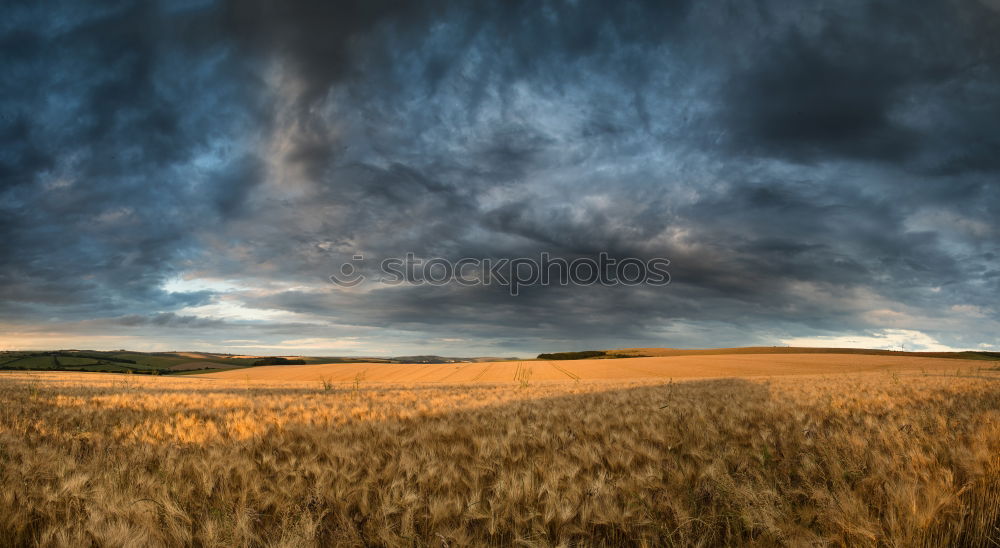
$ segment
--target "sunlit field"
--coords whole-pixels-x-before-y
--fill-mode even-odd
[[[298,366],[267,366],[210,373],[202,376],[218,379],[261,381],[299,381],[419,383],[494,383],[534,381],[623,381],[640,379],[667,381],[671,379],[717,377],[741,377],[798,374],[851,373],[878,371],[954,373],[958,371],[970,371],[993,363],[981,361],[902,356],[836,354],[728,354],[630,358],[626,359],[589,359],[556,361],[536,360],[474,363],[424,364],[326,364]]]
[[[375,383],[365,380],[292,382],[75,373],[0,373],[0,545],[204,546],[394,546],[715,545],[990,546],[1000,537],[1000,374],[982,365],[950,360],[950,369],[909,370],[675,381],[575,380],[537,382],[530,374],[502,383]]]

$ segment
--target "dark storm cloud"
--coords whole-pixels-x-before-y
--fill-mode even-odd
[[[424,2],[359,1],[331,2],[307,0],[299,2],[229,2],[224,9],[224,27],[244,47],[260,56],[277,55],[293,65],[294,70],[307,80],[309,90],[305,99],[315,100],[328,91],[328,86],[342,80],[366,75],[374,67],[363,65],[363,61],[374,60],[390,63],[406,52],[392,47],[420,44],[442,23],[454,23],[446,40],[449,45],[470,47],[476,34],[492,34],[498,50],[491,52],[500,63],[492,68],[511,78],[535,76],[534,72],[545,68],[550,57],[573,62],[579,57],[605,55],[608,41],[621,40],[638,45],[654,45],[671,39],[685,20],[689,6],[686,0],[623,2],[615,3],[583,2],[575,5],[556,3],[540,4],[528,1],[479,3],[473,10],[463,2],[436,0]],[[415,72],[420,84],[437,85],[454,66],[460,54],[456,51],[436,50]],[[641,72],[642,67],[628,67]],[[517,39],[500,41],[509,36]]]
[[[731,75],[727,87],[725,117],[733,146],[750,153],[775,155],[801,161],[821,161],[838,156],[911,164],[922,169],[957,171],[997,168],[986,149],[997,144],[997,135],[986,120],[997,113],[995,101],[986,100],[1000,83],[996,69],[1000,59],[996,14],[979,2],[918,2],[901,11],[891,2],[844,3],[828,6],[809,30],[802,23],[771,27],[769,35]],[[978,96],[971,109],[965,101]],[[772,10],[782,6],[771,3]]]
[[[820,156],[825,157],[832,153],[896,160],[913,150],[915,134],[892,123],[889,112],[907,82],[907,74],[900,73],[902,67],[894,63],[896,55],[889,53],[884,56],[865,54],[872,46],[867,44],[843,44],[844,38],[834,35],[808,40],[795,31],[789,31],[789,36],[768,47],[760,62],[736,77],[729,91],[730,115],[735,137],[753,152],[759,151],[786,154],[796,158]]]
[[[0,121],[1,320],[29,322],[100,320],[122,328],[170,333],[251,331],[254,337],[320,337],[365,330],[368,342],[458,337],[501,348],[534,350],[586,341],[608,346],[770,344],[783,337],[901,328],[925,331],[947,344],[973,346],[990,341],[1000,315],[991,296],[1000,290],[999,207],[1000,15],[987,0],[895,4],[870,0],[814,7],[792,2],[429,2],[264,2],[108,3],[83,10],[70,2],[51,9],[21,3],[0,26],[3,105]],[[323,282],[342,262],[362,252],[369,270],[378,259],[412,252],[423,257],[535,257],[542,251],[569,258],[606,252],[616,257],[670,257],[673,284],[666,288],[528,288],[514,299],[503,288],[399,287],[338,292]],[[225,321],[213,314],[248,314],[245,323]],[[227,280],[231,287],[198,286],[199,279]],[[298,315],[279,322],[260,312]]]
[[[246,117],[239,106],[241,69],[238,62],[226,61],[228,46],[212,39],[203,9],[173,10],[151,3],[106,3],[82,7],[66,2],[59,9],[34,3],[12,5],[3,32],[3,116],[0,120],[0,179],[3,195],[4,241],[0,292],[4,303],[25,302],[48,306],[42,314],[51,317],[101,315],[126,310],[168,309],[203,302],[207,295],[167,294],[159,289],[160,282],[177,270],[177,256],[192,244],[192,233],[215,213],[210,208],[214,203],[223,214],[252,180],[243,176],[238,187],[226,188],[225,171],[240,168],[217,149],[227,137],[223,132]],[[217,182],[226,190],[226,197],[202,203]],[[200,155],[206,156],[206,166],[194,170],[187,165]],[[199,178],[213,177],[207,192],[197,187]]]
[[[114,318],[111,323],[128,327],[144,326],[163,327],[175,327],[196,329],[220,327],[226,324],[221,320],[201,318],[194,316],[183,316],[168,312],[149,315],[145,316],[139,315],[128,315]]]

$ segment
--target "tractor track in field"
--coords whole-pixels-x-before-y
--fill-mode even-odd
[[[472,378],[472,382],[474,382],[480,380],[492,366],[492,364],[488,364]]]
[[[525,383],[529,381],[531,376],[532,370],[530,365],[526,366],[523,362],[518,362],[514,375],[514,380],[520,382]]]
[[[449,378],[465,369],[469,364],[463,364],[458,366],[453,370],[437,381],[438,382],[443,382]]]
[[[558,365],[551,361],[547,362],[557,370],[563,373],[573,380],[578,381],[580,380],[580,376],[575,374],[571,372],[567,369],[563,367]]]

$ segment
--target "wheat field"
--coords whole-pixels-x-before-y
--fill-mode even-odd
[[[428,383],[376,383],[364,380],[292,382],[65,373],[0,374],[0,545],[81,546],[665,546],[755,545],[760,546],[994,546],[1000,539],[1000,374],[981,365],[950,369],[906,369],[828,374],[685,380],[571,380],[538,382],[522,369],[508,382]]]
[[[722,354],[718,355],[691,355],[621,359],[590,359],[555,361],[520,361],[432,364],[393,364],[343,363],[287,366],[266,366],[209,373],[200,376],[207,378],[252,381],[328,381],[336,383],[361,381],[383,383],[458,383],[462,384],[520,382],[526,379],[534,381],[630,381],[634,380],[667,381],[671,379],[870,372],[877,371],[953,373],[957,370],[974,370],[983,366],[983,361],[901,356],[833,354]]]

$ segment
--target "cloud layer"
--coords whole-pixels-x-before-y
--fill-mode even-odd
[[[486,354],[600,347],[777,344],[784,340],[906,340],[920,347],[998,348],[1000,281],[1000,130],[1000,13],[986,0],[898,3],[870,0],[815,7],[787,1],[673,2],[110,2],[95,6],[14,4],[0,27],[3,102],[0,120],[0,318],[1,344],[223,349],[246,345],[285,349],[307,340],[310,352]],[[603,250],[617,257],[669,257],[672,285],[665,287],[533,287],[514,298],[498,287],[378,286],[338,290],[325,280],[340,264],[362,253],[368,264],[410,252],[422,257],[594,256]]]

